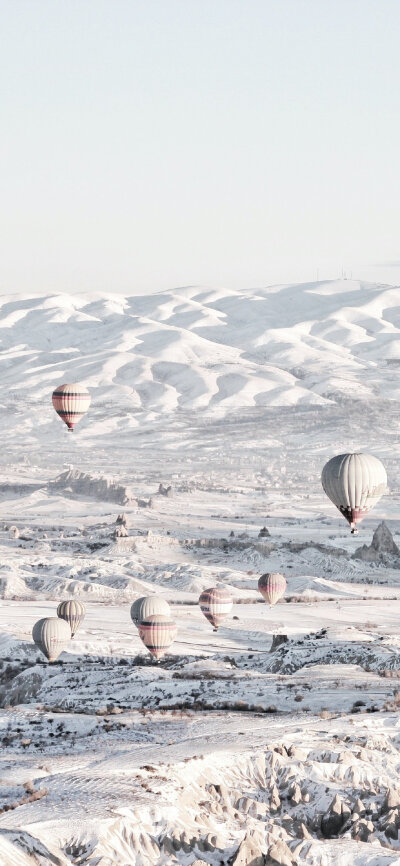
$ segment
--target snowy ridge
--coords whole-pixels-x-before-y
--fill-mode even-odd
[[[169,413],[181,408],[187,410],[318,404],[354,397],[369,401],[374,395],[397,400],[400,394],[397,366],[400,362],[400,289],[347,280],[284,286],[238,292],[191,287],[146,296],[94,295],[55,295],[51,297],[1,297],[0,315],[1,375],[0,399],[6,407],[24,398],[32,413],[26,421],[26,430],[34,420],[42,426],[56,423],[49,400],[52,389],[62,381],[82,381],[91,390],[93,399],[92,420],[117,409],[123,414],[118,423],[131,424],[137,410]]]

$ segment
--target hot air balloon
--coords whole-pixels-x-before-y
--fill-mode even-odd
[[[73,638],[80,626],[84,618],[86,610],[84,606],[80,601],[74,600],[68,600],[60,603],[57,608],[57,616],[69,624],[72,638]]]
[[[140,622],[138,628],[140,637],[146,647],[156,659],[161,658],[167,651],[175,639],[177,632],[177,627],[175,622],[170,616],[160,615],[150,615]]]
[[[170,607],[168,603],[163,597],[152,595],[138,598],[133,603],[130,610],[130,616],[135,626],[138,627],[141,621],[153,615],[160,615],[169,617],[171,614]]]
[[[258,589],[266,602],[271,606],[275,605],[285,592],[287,584],[285,577],[279,573],[265,573],[260,578],[258,582]]]
[[[32,636],[35,643],[47,658],[50,662],[54,662],[58,657],[62,651],[66,649],[71,638],[71,630],[69,624],[64,620],[57,617],[51,617],[49,618],[44,618],[36,622],[32,631]]]
[[[349,523],[353,534],[357,533],[357,526],[379,500],[385,491],[387,484],[387,477],[385,468],[379,459],[372,455],[364,453],[346,453],[334,457],[326,463],[322,471],[321,481],[324,491]]]
[[[233,599],[229,592],[223,587],[212,587],[202,592],[199,598],[199,604],[202,611],[207,620],[214,626],[216,631],[223,621],[231,611],[233,604]]]
[[[79,384],[62,384],[53,391],[52,398],[53,405],[55,410],[67,426],[70,431],[73,431],[75,425],[83,416],[89,408],[91,400],[88,390],[83,386]]]

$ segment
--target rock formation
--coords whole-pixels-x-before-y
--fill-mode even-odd
[[[127,517],[125,513],[122,513],[117,516],[116,523],[118,525],[122,525],[126,527],[128,522],[127,519]]]
[[[161,482],[159,485],[158,491],[159,495],[162,495],[168,497],[172,497],[173,495],[173,489],[171,485],[167,486],[164,486]]]
[[[48,489],[51,494],[54,491],[63,493],[71,497],[80,496],[87,497],[107,502],[113,502],[124,505],[136,502],[129,488],[124,485],[119,484],[106,477],[93,475],[76,470],[67,470],[48,483]]]
[[[285,634],[274,634],[272,638],[272,642],[271,646],[270,651],[271,652],[275,651],[278,647],[284,643],[288,642],[288,636]]]
[[[331,838],[340,834],[349,818],[351,814],[349,807],[343,802],[338,794],[336,794],[327,812],[322,816],[321,823],[321,829],[322,835],[326,838]]]
[[[125,525],[121,525],[116,527],[112,535],[113,539],[114,540],[118,540],[116,539],[128,537],[128,532]]]
[[[383,520],[375,530],[371,544],[368,546],[365,544],[357,549],[353,555],[353,558],[362,560],[368,562],[384,562],[392,557],[396,557],[400,556],[400,551],[394,540],[391,531]]]

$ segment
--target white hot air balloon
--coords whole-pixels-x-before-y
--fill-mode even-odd
[[[66,649],[71,638],[71,630],[69,624],[64,620],[57,617],[52,617],[48,618],[44,618],[36,622],[32,631],[32,636],[35,643],[50,662],[54,662],[58,657],[62,651]]]
[[[323,468],[321,480],[324,491],[349,523],[353,534],[357,533],[357,526],[375,505],[386,490],[387,482],[386,471],[381,461],[375,456],[364,453],[347,453],[333,457]]]
[[[131,618],[135,626],[139,627],[140,622],[149,617],[155,615],[160,615],[170,617],[171,613],[170,607],[167,601],[161,596],[152,595],[150,596],[146,596],[136,599],[131,606],[130,613]]]
[[[70,625],[71,631],[71,636],[74,637],[84,618],[85,614],[85,606],[80,601],[73,599],[69,600],[63,601],[57,606],[57,616],[65,621]]]

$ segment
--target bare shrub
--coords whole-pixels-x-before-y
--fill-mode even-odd
[[[320,712],[318,714],[321,719],[328,719],[326,720],[333,718],[334,714],[326,708],[322,708]]]

